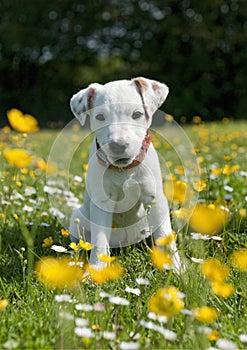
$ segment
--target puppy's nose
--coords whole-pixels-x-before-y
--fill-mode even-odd
[[[127,143],[126,143],[122,141],[118,141],[118,142],[113,141],[109,143],[110,150],[116,154],[121,154],[125,151],[127,147]]]

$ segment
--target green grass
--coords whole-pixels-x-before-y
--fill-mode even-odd
[[[0,273],[0,299],[8,299],[8,306],[0,312],[0,349],[119,349],[122,341],[139,343],[141,349],[206,349],[211,346],[217,348],[215,340],[208,340],[207,334],[200,327],[205,326],[217,331],[219,337],[234,342],[239,349],[247,348],[247,344],[240,341],[239,334],[247,334],[247,284],[246,273],[233,268],[230,262],[230,256],[233,251],[247,246],[247,217],[239,214],[246,208],[247,162],[247,122],[226,122],[185,126],[184,128],[194,146],[201,170],[201,179],[205,180],[206,186],[199,194],[199,198],[211,203],[219,202],[230,210],[231,215],[229,223],[219,235],[223,240],[191,240],[189,226],[180,226],[178,233],[178,242],[182,258],[187,267],[185,272],[180,276],[170,271],[159,271],[152,263],[149,252],[146,247],[128,249],[117,256],[118,261],[127,271],[121,279],[98,286],[88,279],[80,284],[80,288],[74,291],[49,289],[38,281],[32,271],[32,258],[36,262],[40,257],[59,254],[41,246],[44,238],[52,236],[54,244],[68,247],[69,239],[60,235],[64,220],[56,220],[49,211],[53,197],[59,210],[69,214],[70,208],[66,208],[65,193],[49,196],[44,191],[47,180],[43,171],[31,165],[27,173],[8,164],[4,158],[4,148],[9,147],[22,147],[33,152],[36,158],[47,159],[58,132],[45,130],[29,135],[25,138],[14,132],[6,133],[0,130]],[[52,160],[58,160],[59,175],[49,176],[48,181],[64,181],[61,190],[68,189],[82,202],[85,185],[84,178],[91,137],[89,134],[80,146],[81,132],[75,128],[64,132],[58,143],[59,152],[52,154]],[[206,305],[214,307],[220,312],[215,322],[208,324],[201,323],[188,314],[182,313],[175,315],[166,323],[162,324],[157,320],[150,320],[148,316],[148,301],[157,290],[170,285],[176,286],[185,296],[184,301],[186,310]],[[191,257],[204,259],[215,257],[230,268],[230,274],[227,280],[235,286],[235,292],[228,298],[223,298],[212,293],[210,284],[201,274],[199,264],[192,261]],[[182,173],[177,171],[182,163],[173,148],[157,136],[155,140],[158,151],[167,162],[166,167],[171,174],[176,174],[176,180],[187,180]],[[75,321],[79,316],[88,320],[88,326],[92,331],[94,338],[80,337],[74,333]],[[141,327],[141,321],[148,321],[175,332],[177,336],[176,340],[170,341],[157,331]],[[107,298],[102,298],[99,292],[106,292],[129,300],[130,306],[113,305]],[[101,303],[105,306],[105,311],[82,311],[76,309],[76,304],[90,304]],[[70,294],[72,302],[56,302],[55,296],[63,293]],[[125,291],[126,286],[142,289],[139,297]],[[144,278],[150,282],[147,286],[139,286],[135,279],[140,277]],[[113,340],[104,339],[103,331],[116,332]],[[24,190],[30,186],[37,191],[29,196]],[[212,169],[219,169],[219,174],[215,179],[212,175]],[[82,182],[73,181],[74,174],[82,177]],[[139,340],[132,340],[131,331],[139,335]],[[70,314],[70,320],[61,316],[61,312]],[[70,175],[62,170],[69,165]],[[178,205],[171,203],[171,209],[178,209]]]

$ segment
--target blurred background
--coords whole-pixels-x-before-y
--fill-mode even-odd
[[[116,0],[48,0],[1,0],[0,5],[0,127],[7,124],[6,112],[13,107],[34,115],[43,127],[60,127],[73,118],[69,108],[69,99],[75,92],[93,82],[105,83],[111,80],[144,76],[164,82],[170,87],[170,94],[162,109],[166,112],[173,115],[177,121],[191,121],[196,114],[209,121],[225,118],[245,119],[247,106],[246,89],[247,27],[247,0],[126,0],[122,1]]]

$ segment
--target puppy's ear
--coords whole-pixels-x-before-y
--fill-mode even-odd
[[[86,89],[80,90],[77,94],[73,95],[70,101],[70,106],[72,111],[75,116],[80,122],[82,126],[83,126],[85,122],[86,116],[90,114],[90,109],[94,108],[93,107],[93,102],[95,95],[100,89],[102,86],[99,84],[96,83],[89,85]]]
[[[169,89],[166,84],[153,80],[141,77],[140,77],[132,79],[138,91],[142,97],[144,104],[151,109],[153,114],[161,105],[162,105],[166,98],[169,92]]]

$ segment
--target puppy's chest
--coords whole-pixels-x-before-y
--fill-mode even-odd
[[[104,185],[104,189],[111,199],[118,200],[123,200],[127,193],[132,197],[136,197],[136,196],[140,198],[142,194],[144,194],[152,196],[155,189],[155,184],[153,183],[153,179],[146,174],[142,171],[141,167],[135,169],[123,170],[109,170],[103,181]]]
[[[105,192],[108,194],[109,198],[111,198],[117,200],[121,200],[124,195],[125,190],[129,189],[130,187],[134,190],[134,187],[138,186],[138,182],[136,180],[136,176],[135,172],[127,173],[127,171],[119,170],[109,170],[105,175],[103,180],[103,184]]]

